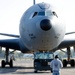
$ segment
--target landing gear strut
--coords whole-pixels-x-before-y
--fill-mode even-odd
[[[63,61],[63,67],[67,67],[67,64],[70,64],[72,68],[73,67],[75,66],[75,63],[74,59],[69,58],[71,57],[71,54],[70,47],[67,47],[67,61],[66,59],[64,60]]]
[[[9,48],[6,48],[5,54],[6,60],[2,60],[1,65],[3,69],[5,66],[6,65],[10,65],[8,66],[13,67],[13,61],[11,59],[10,62],[8,57],[9,53]]]

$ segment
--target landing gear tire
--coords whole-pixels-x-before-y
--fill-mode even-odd
[[[63,60],[63,67],[67,67],[67,60]]]
[[[6,67],[5,66],[5,61],[3,59],[1,63],[2,68]]]
[[[13,61],[11,59],[10,62],[5,62],[5,60],[2,60],[1,64],[2,68],[5,68],[5,64],[6,66],[8,64],[12,69],[13,65]]]
[[[51,68],[51,73],[53,73],[52,69]]]
[[[12,69],[13,66],[13,60],[10,60],[10,64],[9,64]]]
[[[71,67],[74,67],[75,65],[74,59],[71,59],[70,62]]]
[[[37,73],[37,70],[35,70],[34,73]]]

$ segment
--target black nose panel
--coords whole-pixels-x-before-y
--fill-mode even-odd
[[[51,27],[50,20],[46,19],[45,19],[40,22],[40,26],[42,30],[47,31],[51,29]]]

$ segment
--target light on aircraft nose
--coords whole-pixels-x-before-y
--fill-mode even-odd
[[[42,30],[47,31],[51,29],[51,27],[50,20],[46,19],[45,19],[40,22],[40,26]]]

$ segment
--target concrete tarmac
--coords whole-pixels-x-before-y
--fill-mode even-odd
[[[31,59],[27,59],[27,60],[23,59],[20,60],[20,59],[16,60],[13,63],[14,65],[13,65],[14,67],[13,68],[9,68],[9,66],[6,66],[6,68],[2,68],[0,67],[0,75],[52,75],[52,73],[50,71],[38,71],[38,73],[34,73],[33,61]],[[75,67],[72,67],[72,68],[69,66],[67,68],[63,68],[61,69],[61,75],[75,75]],[[0,60],[0,63],[1,63],[1,60]],[[0,65],[1,66],[1,65]]]

